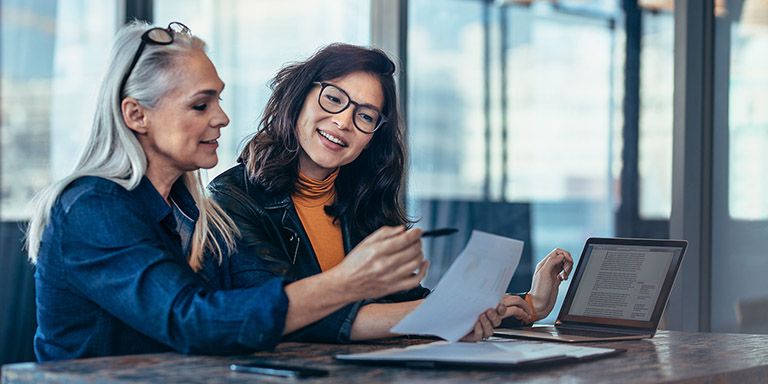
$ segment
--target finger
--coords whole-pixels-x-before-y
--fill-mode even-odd
[[[508,307],[502,303],[501,303],[496,307],[496,311],[500,318],[504,318],[503,317],[506,312],[506,308]]]
[[[565,250],[560,248],[556,248],[548,254],[545,258],[541,260],[536,269],[537,273],[542,268],[550,268],[550,271],[560,273],[567,270],[566,276],[570,272],[573,261],[571,254]]]
[[[572,256],[571,253],[566,250],[562,250],[562,253],[566,261],[572,264],[573,262],[574,261]]]
[[[429,263],[426,259],[421,265],[417,274],[413,274],[412,277],[407,278],[396,284],[394,292],[396,292],[413,288],[419,285],[419,284],[425,277],[428,270]]]
[[[403,232],[405,231],[405,226],[382,226],[371,234],[361,241],[361,244],[366,243],[377,242]]]
[[[381,261],[386,268],[390,271],[397,271],[397,273],[402,273],[410,268],[410,272],[415,271],[418,266],[424,259],[423,253],[420,246],[415,246],[392,254],[383,254],[387,256],[382,256]]]
[[[517,295],[505,294],[502,299],[502,303],[506,306],[513,306],[525,302],[524,299]]]
[[[476,340],[481,340],[483,337],[483,327],[481,322],[478,318],[478,321],[476,321],[475,326],[473,338]]]
[[[525,312],[521,307],[508,307],[504,318],[513,317],[525,323],[531,323],[533,319],[530,314],[531,313]]]
[[[556,277],[560,282],[566,280],[570,272],[573,262],[572,257],[569,252],[559,248],[556,248],[554,252],[555,253],[552,258],[551,272],[557,273]]]
[[[423,233],[423,229],[415,227],[409,229],[405,232],[411,233],[414,236],[421,238],[421,237]]]
[[[386,260],[382,260],[385,264],[389,266],[391,272],[398,273],[414,272],[419,266],[424,259],[423,252],[419,249],[410,249],[410,250],[397,253],[393,255],[389,255]]]
[[[482,338],[484,339],[491,336],[493,334],[493,330],[494,328],[490,321],[486,315],[486,313],[485,312],[480,315],[479,320],[482,330]]]
[[[526,318],[531,319],[533,315],[533,309],[529,303],[522,298],[518,296],[514,295],[508,295],[503,298],[503,303],[506,307],[505,315],[504,313],[503,318],[510,317],[512,313],[512,309],[516,309],[520,312],[524,314]],[[522,320],[519,316],[518,318]]]
[[[377,242],[380,247],[380,252],[386,254],[395,254],[412,248],[421,250],[421,229],[413,229],[405,232],[395,234],[385,239],[381,239]]]
[[[422,264],[424,260],[423,253],[419,252],[409,260],[405,260],[404,262],[396,263],[393,262],[391,270],[393,271],[396,276],[403,276],[407,277],[412,275]]]
[[[563,250],[564,254],[563,269],[562,276],[562,280],[567,280],[572,270],[574,262],[572,255],[568,252]]]
[[[492,328],[494,328],[498,327],[501,323],[501,317],[497,312],[495,309],[489,309],[485,313],[491,324]]]
[[[523,298],[517,295],[507,295],[502,299],[502,303],[507,307],[521,307],[527,312],[531,312],[532,314],[532,309],[529,303]]]
[[[472,332],[465,337],[469,341],[478,341],[482,339],[482,328],[479,322],[475,322]]]
[[[558,257],[557,254],[557,248],[556,248],[551,251],[541,260],[538,262],[534,271],[534,274],[538,272],[550,263],[554,258]]]

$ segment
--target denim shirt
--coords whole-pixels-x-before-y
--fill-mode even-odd
[[[207,258],[202,272],[196,273],[189,267],[182,242],[172,210],[146,177],[131,192],[104,178],[83,177],[70,184],[55,203],[42,237],[35,274],[38,328],[34,340],[35,352],[39,361],[102,356],[176,351],[184,353],[233,354],[274,348],[282,336],[288,305],[283,279],[278,277],[265,280],[260,285],[243,289],[230,289],[228,257],[220,264]],[[188,218],[179,228],[191,232],[200,212],[180,179],[172,188],[170,196]]]

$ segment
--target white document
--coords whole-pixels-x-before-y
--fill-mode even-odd
[[[614,353],[615,349],[575,346],[559,343],[548,343],[533,341],[527,341],[506,340],[501,341],[470,343],[449,343],[443,341],[403,348],[393,348],[373,352],[336,356],[338,360],[359,361],[405,361],[414,362],[418,361],[463,364],[518,364],[556,358],[564,359],[569,358],[580,359]]]
[[[479,231],[473,231],[467,245],[440,280],[435,289],[422,304],[404,318],[390,330],[394,333],[405,334],[434,335],[449,341],[457,341],[471,331],[480,314],[486,310],[497,306],[503,296],[520,260],[524,242]]]

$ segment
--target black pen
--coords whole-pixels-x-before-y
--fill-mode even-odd
[[[458,228],[438,228],[440,229],[435,229],[427,231],[424,231],[421,235],[421,237],[436,237],[450,235],[458,232]]]

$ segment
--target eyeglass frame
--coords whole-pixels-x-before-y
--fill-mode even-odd
[[[122,99],[125,86],[127,83],[129,76],[131,75],[147,44],[164,45],[171,45],[174,41],[174,35],[177,33],[191,34],[191,30],[187,26],[180,22],[173,21],[169,23],[166,28],[158,27],[150,28],[141,35],[141,42],[120,84],[119,93],[120,100]],[[157,30],[166,32],[170,39],[166,42],[153,40],[150,36],[152,32]],[[171,27],[175,25],[181,27],[178,31]]]
[[[353,100],[345,90],[336,85],[326,82],[316,81],[312,83],[321,87],[317,101],[319,106],[325,111],[332,114],[339,114],[348,109],[350,105],[354,105],[352,122],[356,129],[365,134],[369,134],[370,135],[374,133],[379,129],[388,121],[383,112],[371,106],[364,105],[361,107],[369,108],[377,111],[379,115],[379,120],[377,123],[375,128],[370,132],[364,130],[359,127],[354,116],[358,108],[360,108],[361,104]],[[338,111],[334,112],[330,111],[323,106],[321,99],[323,92],[329,85],[337,89],[346,96],[348,101],[346,105]]]

